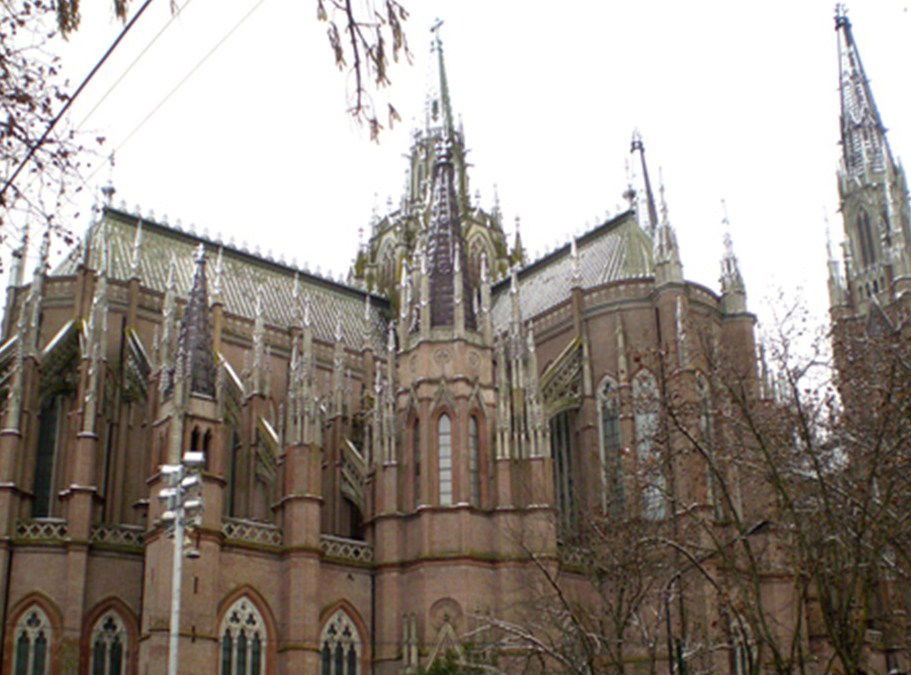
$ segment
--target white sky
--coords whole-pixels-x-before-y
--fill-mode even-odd
[[[180,15],[82,127],[110,139],[104,150],[117,147],[114,181],[118,202],[218,233],[338,274],[345,273],[356,248],[358,227],[367,227],[376,193],[382,210],[389,194],[397,204],[403,182],[411,116],[422,118],[430,23],[440,17],[454,112],[463,118],[471,163],[471,192],[478,188],[487,207],[496,183],[509,230],[516,214],[521,215],[523,240],[530,252],[547,250],[621,207],[631,130],[641,128],[654,181],[662,166],[670,217],[678,233],[686,276],[716,289],[721,251],[721,197],[727,201],[734,244],[748,289],[750,308],[768,319],[766,299],[780,288],[793,297],[801,287],[813,309],[823,314],[827,306],[823,209],[829,212],[834,237],[841,239],[835,178],[838,132],[837,64],[832,2],[827,0],[586,2],[402,0],[412,14],[406,26],[415,64],[392,69],[389,95],[404,123],[375,144],[346,116],[345,78],[334,68],[323,25],[315,20],[316,0],[191,0]],[[908,0],[855,0],[848,13],[895,153],[908,158],[911,146],[911,102],[906,81],[911,52]],[[167,0],[157,0],[73,110],[77,123],[170,18]],[[79,81],[120,29],[104,3],[84,3],[85,23],[63,52],[72,80]],[[253,13],[175,94],[124,144],[123,140],[206,53],[255,5]],[[107,168],[93,178],[93,189],[107,181]],[[81,232],[89,222],[86,211],[75,228]]]

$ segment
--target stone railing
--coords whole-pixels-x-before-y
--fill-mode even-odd
[[[224,518],[222,524],[222,532],[226,540],[273,546],[282,546],[282,533],[279,528],[271,524],[235,518]]]
[[[68,534],[68,525],[66,520],[58,518],[35,518],[31,519],[24,519],[17,521],[16,530],[16,537],[19,539],[37,541],[66,541]]]
[[[112,544],[112,545],[141,548],[143,544],[143,539],[144,535],[142,526],[122,524],[118,525],[102,524],[98,525],[93,525],[90,530],[89,539],[91,543]]]
[[[343,560],[348,560],[361,563],[370,563],[373,559],[373,550],[371,545],[363,541],[344,538],[331,535],[321,535],[320,540],[320,548],[325,557]]]

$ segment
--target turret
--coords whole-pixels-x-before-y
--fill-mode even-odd
[[[724,252],[721,263],[721,272],[720,281],[722,293],[722,302],[725,313],[733,314],[746,312],[746,291],[737,259],[734,253],[732,241],[729,229],[730,224],[725,207],[723,221],[725,231],[723,236]],[[724,208],[724,200],[721,204]]]

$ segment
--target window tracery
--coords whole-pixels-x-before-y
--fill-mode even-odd
[[[666,482],[656,445],[659,428],[659,404],[657,384],[653,375],[645,370],[641,370],[635,377],[632,384],[637,457],[642,487],[641,513],[643,518],[650,520],[659,520],[666,517]]]
[[[600,441],[603,477],[604,505],[605,510],[615,514],[621,512],[624,500],[622,456],[622,432],[620,424],[620,403],[618,387],[611,378],[605,378],[598,390]]]
[[[321,675],[360,675],[361,671],[360,667],[362,644],[357,630],[348,614],[343,610],[339,608],[326,623],[320,637],[321,653]]]
[[[267,633],[262,616],[250,599],[245,596],[237,600],[225,614],[219,632],[221,636],[221,675],[261,675],[265,674],[266,658],[265,653],[267,638]]]
[[[34,605],[23,613],[16,626],[14,637],[15,644],[14,651],[14,664],[13,671],[14,675],[48,675],[50,671],[50,650],[52,635],[49,619],[44,611],[38,606]]]
[[[102,615],[95,624],[91,636],[91,675],[120,675],[127,671],[128,635],[123,620],[115,611],[109,611]]]

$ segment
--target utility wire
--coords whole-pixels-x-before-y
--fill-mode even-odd
[[[131,71],[134,66],[140,61],[149,50],[174,22],[185,8],[189,5],[192,0],[187,0],[184,4],[178,8],[171,14],[170,18],[156,34],[139,53],[123,72],[105,92],[90,110],[84,115],[82,119],[75,127],[78,131],[113,91]]]
[[[39,140],[31,146],[27,154],[4,184],[0,192],[0,201],[23,169],[34,155],[37,150],[47,139],[52,130],[95,75],[135,24],[153,0],[145,0],[142,6],[130,20],[104,54],[87,75],[74,93],[66,102],[51,121]]]
[[[255,4],[182,78],[118,144],[112,151],[116,153],[121,150],[127,143],[169,100],[197,71],[240,27],[256,10],[264,4],[265,0],[258,0]],[[86,185],[105,165],[101,163],[95,169],[82,183]]]

